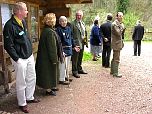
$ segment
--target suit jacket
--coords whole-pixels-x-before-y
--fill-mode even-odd
[[[73,35],[74,44],[77,46],[80,46],[80,49],[82,49],[84,45],[87,41],[87,33],[85,28],[85,39],[82,39],[82,35],[81,30],[78,24],[79,24],[77,20],[73,20],[75,21],[71,22],[71,27]],[[84,22],[81,23],[85,26]],[[83,41],[86,40],[86,42]]]
[[[111,44],[111,23],[112,25],[111,21],[108,21],[104,23],[100,26],[101,37],[102,35],[103,41],[103,45],[105,45],[110,46]],[[105,38],[109,39],[108,40],[106,43],[104,39]]]
[[[140,25],[135,26],[134,29],[132,37],[133,40],[142,40],[144,33],[144,27],[143,26],[139,24]]]
[[[113,50],[121,50],[123,48],[124,44],[123,43],[122,34],[124,30],[124,26],[122,22],[121,24],[118,20],[116,20],[112,23],[111,34],[111,39],[112,37],[111,41],[111,45]]]

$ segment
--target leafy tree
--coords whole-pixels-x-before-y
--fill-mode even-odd
[[[123,12],[125,15],[127,13],[127,9],[129,5],[129,0],[118,0],[117,3],[117,11]]]

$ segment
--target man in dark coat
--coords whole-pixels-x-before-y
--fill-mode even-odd
[[[74,50],[73,49],[72,62],[72,72],[74,77],[79,78],[81,77],[77,74],[79,73],[80,74],[86,74],[88,73],[84,72],[81,65],[82,65],[82,61],[84,49],[84,45],[88,46],[87,45],[87,34],[84,22],[82,21],[83,13],[81,10],[78,10],[76,13],[76,19],[72,22],[71,23],[71,27],[73,34],[73,38],[76,46],[79,47],[80,47],[80,51],[78,52]]]
[[[139,20],[137,20],[137,24],[134,28],[134,29],[133,33],[132,38],[134,42],[134,56],[137,56],[137,48],[138,50],[138,56],[140,56],[141,52],[141,40],[143,39],[144,31],[144,26],[141,25],[141,21]]]
[[[23,112],[28,113],[27,103],[35,103],[40,101],[35,99],[34,98],[33,94],[34,95],[36,80],[35,66],[34,57],[32,53],[32,44],[28,35],[26,24],[24,18],[27,17],[27,13],[28,13],[26,4],[22,2],[16,2],[18,3],[14,4],[13,13],[12,17],[6,23],[4,27],[3,36],[4,34],[4,47],[7,52],[10,56],[15,70],[16,80],[16,86],[17,98],[19,107]]]
[[[103,40],[103,45],[102,60],[102,66],[106,68],[111,67],[109,66],[110,64],[109,59],[110,61],[111,47],[111,27],[112,21],[111,23],[112,19],[112,15],[110,12],[107,16],[107,21],[100,26],[100,30]]]

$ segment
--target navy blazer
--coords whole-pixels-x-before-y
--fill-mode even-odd
[[[68,26],[64,27],[58,26],[56,29],[56,31],[61,40],[62,45],[64,53],[67,55],[65,56],[71,56],[72,54],[72,48],[76,46],[75,45],[73,41],[72,32],[71,28]]]
[[[99,27],[96,25],[95,24],[92,28],[90,38],[90,44],[93,45],[97,46],[101,45],[102,41],[102,40]]]
[[[104,23],[100,26],[101,37],[102,35],[103,41],[103,45],[105,45],[110,46],[111,44],[111,23],[112,25],[111,21],[108,21]],[[107,38],[108,40],[106,43],[104,40],[104,38]]]
[[[144,27],[140,25],[138,25],[134,27],[134,29],[132,37],[133,40],[142,40],[144,33]]]

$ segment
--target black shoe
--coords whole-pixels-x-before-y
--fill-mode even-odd
[[[34,100],[28,100],[25,102],[30,103],[39,103],[41,101],[37,99],[32,99]]]
[[[65,85],[69,85],[71,83],[64,81],[59,81],[59,84]]]
[[[68,78],[65,78],[66,81],[72,82],[73,79],[69,78],[69,81]]]
[[[59,91],[59,88],[53,87],[55,88],[50,89],[53,91]]]
[[[19,106],[20,110],[25,113],[29,113],[27,106],[27,105],[23,106]]]
[[[78,74],[89,74],[86,72],[82,71],[78,71]]]
[[[97,58],[100,58],[102,56],[98,55],[97,54]]]
[[[92,59],[92,61],[97,61],[99,59]]]
[[[110,66],[105,66],[105,68],[110,68]]]
[[[51,92],[46,91],[46,95],[56,96],[56,92],[54,91],[49,91]]]
[[[79,78],[81,77],[77,74],[73,74],[73,75],[75,78]]]

